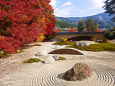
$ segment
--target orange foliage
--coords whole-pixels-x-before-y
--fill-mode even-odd
[[[102,32],[104,31],[100,29],[96,29],[98,30],[95,30],[95,32]]]
[[[40,35],[37,40],[39,42],[43,41],[45,38],[44,34],[40,34]]]
[[[71,28],[67,31],[70,32],[78,32],[75,28]]]

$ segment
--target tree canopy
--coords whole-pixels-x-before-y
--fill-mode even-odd
[[[73,25],[65,22],[60,21],[56,21],[56,26],[58,26],[62,28],[70,28],[75,27]]]
[[[85,27],[85,26],[82,20],[78,22],[77,27],[78,29],[76,30],[80,31],[84,31]]]
[[[114,15],[115,13],[115,0],[106,0],[105,2],[105,6],[104,7],[106,11],[104,12],[111,14],[109,15]],[[115,23],[115,15],[112,19],[112,21],[114,21]]]
[[[13,53],[20,49],[20,46],[26,43],[30,43],[36,41],[40,38],[41,34],[52,34],[52,32],[54,28],[55,18],[53,14],[53,9],[49,3],[50,3],[50,0],[0,0],[0,50],[2,50],[6,52]]]
[[[95,21],[91,18],[89,18],[85,20],[85,26],[88,32],[89,31],[94,32],[97,28],[98,30],[98,23],[97,22],[93,22]]]

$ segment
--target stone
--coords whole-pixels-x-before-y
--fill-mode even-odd
[[[1,54],[5,53],[3,52],[5,51],[0,51]]]
[[[55,62],[55,59],[51,56],[53,55],[48,55],[48,57],[45,62],[45,64],[50,64]]]
[[[21,51],[22,50],[17,50],[17,53],[20,53]]]
[[[60,58],[57,56],[51,56],[56,60]]]
[[[85,79],[91,76],[93,72],[93,70],[87,65],[83,63],[78,63],[76,64],[69,70],[64,74],[63,78],[68,81],[72,81],[81,80]]]
[[[89,42],[85,41],[80,41],[78,42],[77,40],[76,45],[77,46],[89,46],[91,44]]]

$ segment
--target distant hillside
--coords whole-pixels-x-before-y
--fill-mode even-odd
[[[61,17],[56,17],[56,20],[61,21],[68,23],[69,23],[75,26],[76,24],[77,26],[78,21],[83,20],[83,21],[88,18],[92,17],[95,21],[99,23],[99,28],[105,28],[110,29],[111,27],[115,27],[115,22],[112,22],[111,20],[113,16],[109,16],[109,14],[107,13],[101,13],[96,15],[84,17],[65,17],[67,18]]]
[[[66,28],[70,28],[75,26],[74,25],[61,21],[56,21],[56,25],[55,23],[56,27]]]

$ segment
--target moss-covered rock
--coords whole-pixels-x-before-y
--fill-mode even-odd
[[[56,60],[66,60],[66,58],[62,57],[60,57]]]
[[[93,71],[89,66],[83,63],[78,63],[76,64],[69,70],[64,74],[63,78],[68,81],[72,81],[81,80],[85,79],[91,76]]]
[[[37,58],[32,58],[26,61],[23,62],[25,63],[29,63],[40,62],[41,60]]]

